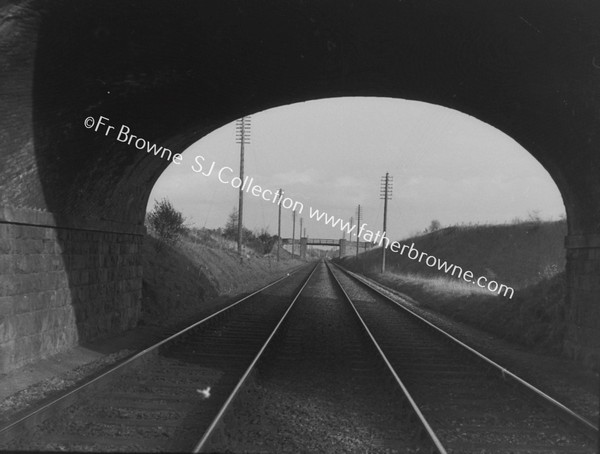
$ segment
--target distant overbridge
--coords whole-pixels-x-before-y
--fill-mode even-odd
[[[339,247],[339,257],[343,257],[350,254],[355,250],[357,242],[344,239],[331,239],[311,238],[306,237],[298,239],[282,238],[282,245],[299,245],[299,250],[300,258],[305,259],[306,257],[307,246],[311,245]],[[359,241],[358,246],[359,250],[363,251],[371,249],[374,245],[369,242]]]

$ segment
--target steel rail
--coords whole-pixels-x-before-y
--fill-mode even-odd
[[[335,266],[351,277],[352,277],[388,301],[394,304],[403,310],[409,313],[450,340],[467,350],[491,366],[499,371],[504,380],[508,377],[543,399],[543,402],[551,405],[583,425],[584,433],[594,441],[598,441],[599,430],[597,426],[587,419],[566,406],[499,364],[442,329],[409,308],[396,301],[377,288],[366,278],[350,271],[336,264]],[[384,285],[377,283],[377,285],[391,292],[391,289],[387,289]]]
[[[315,272],[319,265],[318,261],[306,280],[273,330],[253,360],[244,373],[210,425],[200,440],[193,449],[192,453],[198,453],[203,450],[214,431],[222,420],[225,414],[250,375],[252,371],[281,325],[295,304],[297,300]]]
[[[299,271],[305,265],[301,265],[285,275],[251,293],[214,313],[143,350],[99,375],[82,384],[21,417],[17,420],[8,424],[0,429],[0,435],[5,435],[10,432],[17,429],[28,421],[37,418],[37,423],[45,421],[44,414],[50,410],[55,409],[59,410],[72,404],[74,396],[86,389],[98,384],[105,378],[123,370],[128,366],[144,357],[158,348],[174,339],[238,305],[248,299],[291,276]]]
[[[412,409],[417,416],[419,421],[426,432],[430,441],[436,449],[439,454],[447,454],[446,450],[433,430],[406,387],[398,375],[385,354],[356,308],[352,300],[343,287],[333,272],[328,263],[327,265],[329,271],[352,308],[356,316],[384,362],[396,381],[410,405]]]

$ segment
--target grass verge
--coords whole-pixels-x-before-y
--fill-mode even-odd
[[[484,289],[447,277],[427,277],[409,274],[377,273],[367,273],[367,276],[385,285],[408,295],[425,307],[493,334],[500,338],[514,342],[537,351],[560,355],[566,329],[564,301],[566,289],[565,273],[561,272],[551,277],[544,278],[535,284],[519,290],[512,299],[491,294]]]

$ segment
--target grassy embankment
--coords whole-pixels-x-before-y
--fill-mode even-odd
[[[281,275],[286,271],[303,263],[296,259],[292,260],[290,254],[285,251],[281,251],[281,262],[276,262],[275,254],[267,255],[260,254],[248,249],[242,264],[234,243],[212,233],[206,232],[202,234],[187,233],[176,246],[160,245],[156,238],[146,235],[143,248],[143,264],[144,276],[143,281],[142,324],[156,324],[190,316],[209,305],[217,296],[232,295],[253,290]]]
[[[473,272],[475,277],[482,276],[514,288],[514,298],[499,296],[475,285],[445,274],[437,269],[388,251],[386,274],[380,274],[381,248],[362,254],[358,262],[352,257],[345,258],[342,263],[349,268],[362,273],[410,296],[420,304],[458,320],[533,349],[556,354],[560,353],[565,331],[565,296],[566,292],[564,238],[567,229],[564,221],[550,222],[525,222],[506,225],[489,225],[449,228],[403,240],[402,244],[414,244],[417,249]]]

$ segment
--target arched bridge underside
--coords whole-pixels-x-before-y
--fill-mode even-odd
[[[127,125],[136,136],[179,152],[211,131],[243,115],[294,102],[336,96],[376,96],[418,100],[452,108],[487,122],[515,139],[547,169],[559,187],[567,209],[569,233],[566,242],[568,285],[568,330],[564,349],[573,356],[598,365],[600,286],[600,7],[598,0],[516,0],[494,1],[469,0],[339,1],[305,0],[178,0],[109,0],[17,0],[0,5],[0,349],[0,372],[97,336],[114,334],[136,324],[140,308],[142,273],[140,256],[145,208],[152,186],[169,162],[117,141],[115,131],[107,135],[84,128],[84,118],[105,116],[113,126]]]

